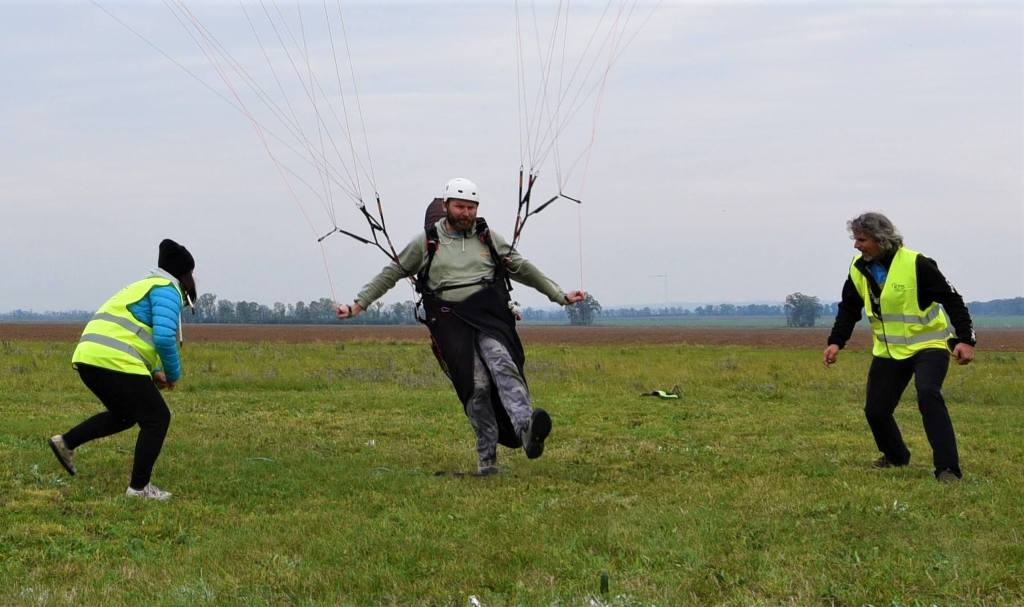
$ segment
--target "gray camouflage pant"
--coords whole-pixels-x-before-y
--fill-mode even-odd
[[[499,433],[491,401],[491,388],[493,380],[501,397],[501,403],[508,414],[517,433],[521,433],[528,427],[532,411],[530,395],[524,380],[507,349],[496,339],[480,333],[477,352],[474,358],[474,388],[473,393],[466,405],[466,411],[477,438],[476,447],[480,460],[495,459]]]

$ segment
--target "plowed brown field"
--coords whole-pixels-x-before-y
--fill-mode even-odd
[[[825,347],[828,329],[653,327],[617,327],[521,326],[520,333],[526,344],[642,345],[649,344],[742,345],[777,347]],[[425,329],[419,326],[364,326],[340,325],[186,325],[185,340],[198,342],[217,341],[260,341],[289,343],[351,341],[423,341],[427,335]],[[0,340],[76,341],[81,332],[82,324],[56,324],[0,323]],[[1024,351],[1024,330],[1004,329],[981,330],[977,333],[981,351]],[[858,330],[849,347],[869,347],[870,336],[866,330]]]

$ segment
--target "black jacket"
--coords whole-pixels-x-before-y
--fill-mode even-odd
[[[938,303],[943,307],[953,326],[956,336],[948,341],[951,349],[961,342],[974,346],[976,342],[972,321],[968,310],[961,296],[939,270],[935,261],[923,255],[918,255],[916,263],[918,304],[922,311],[933,303]],[[861,320],[864,302],[852,280],[848,275],[843,287],[842,299],[838,306],[838,312],[828,341],[829,345],[835,344],[842,348],[849,339],[855,326]],[[857,260],[856,267],[865,275],[874,299],[880,297],[881,288],[867,269],[868,263],[862,258]],[[895,253],[889,253],[878,260],[884,267],[889,268]]]

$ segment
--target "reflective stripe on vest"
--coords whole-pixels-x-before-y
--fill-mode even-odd
[[[881,314],[881,320],[885,322],[897,322],[927,325],[939,317],[942,312],[939,306],[934,306],[928,314],[924,316],[917,316],[898,314]]]
[[[148,367],[150,367],[144,356],[133,347],[116,339],[102,335],[96,334],[86,334],[81,337],[80,342],[95,343],[117,350],[139,360]]]
[[[879,335],[878,339],[889,344],[902,345],[914,345],[937,340],[942,341],[945,346],[945,339],[951,335],[946,331],[939,331],[937,332],[923,333],[907,337],[905,336],[897,336],[885,334]]]
[[[123,373],[149,375],[160,367],[160,359],[152,338],[152,328],[138,321],[127,308],[143,299],[152,288],[174,285],[181,296],[180,288],[170,279],[157,275],[152,275],[144,279],[128,285],[103,304],[85,327],[81,338],[72,358],[72,364],[85,364]]]
[[[94,320],[102,320],[116,324],[134,333],[149,346],[155,347],[151,335],[141,327],[131,322],[130,320],[107,313],[96,313],[90,320],[90,322]],[[134,348],[130,349],[134,352]]]
[[[879,309],[875,309],[868,278],[855,264],[860,258],[856,257],[850,267],[850,277],[862,298],[869,317],[873,333],[873,355],[882,358],[905,359],[924,349],[948,347],[946,341],[952,335],[947,318],[938,304],[933,303],[924,310],[919,308],[916,264],[919,253],[905,248],[900,248],[895,253],[878,301]]]

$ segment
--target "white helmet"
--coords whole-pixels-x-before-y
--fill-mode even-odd
[[[449,198],[454,198],[479,203],[479,199],[478,190],[476,184],[469,180],[464,178],[453,178],[446,183],[442,198],[445,203]]]

